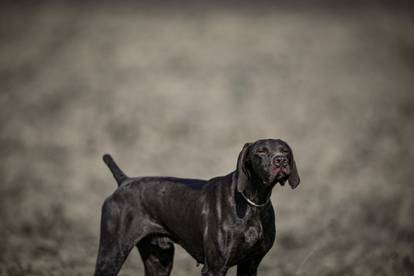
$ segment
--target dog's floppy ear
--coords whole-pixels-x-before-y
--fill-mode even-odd
[[[293,156],[293,152],[291,148],[289,146],[291,159],[290,161],[290,165],[291,171],[290,175],[288,179],[289,185],[290,185],[292,189],[294,189],[298,186],[300,182],[300,178],[298,173],[296,163]]]
[[[237,188],[239,192],[243,192],[247,186],[249,174],[248,176],[248,172],[249,173],[246,168],[246,158],[249,148],[252,143],[246,143],[240,153],[238,157],[236,172],[237,180]]]

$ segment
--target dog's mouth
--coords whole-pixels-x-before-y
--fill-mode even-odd
[[[261,179],[263,184],[267,186],[271,186],[272,187],[278,183],[279,183],[283,186],[287,180],[290,175],[291,171],[290,166],[278,166],[274,165],[269,167],[265,169],[265,168],[260,171],[262,172],[256,175]]]
[[[280,185],[284,186],[285,183],[290,174],[290,170],[289,167],[275,167],[273,168],[272,169],[271,174],[268,176],[265,182],[274,185],[280,182]]]
[[[283,186],[289,176],[290,172],[288,168],[277,168],[277,170],[272,170],[272,173],[267,176],[264,181],[263,181],[265,185],[272,185],[272,186],[278,183],[279,183]]]
[[[282,178],[290,174],[290,169],[287,167],[273,167],[272,169],[272,173],[275,177],[276,178]]]

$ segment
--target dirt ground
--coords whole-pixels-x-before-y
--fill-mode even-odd
[[[206,5],[199,1],[187,8],[171,3],[167,6],[89,2],[85,4],[54,1],[15,5],[0,4],[0,275],[93,275],[97,250],[101,203],[115,188],[115,182],[101,160],[102,153],[110,152],[129,175],[167,175],[184,177],[207,178],[228,173],[235,168],[237,155],[244,143],[265,137],[283,138],[293,147],[302,182],[298,189],[276,186],[272,199],[277,215],[277,236],[275,244],[260,266],[259,275],[414,275],[414,149],[413,145],[414,131],[414,17],[409,9],[371,5],[345,7],[245,5]],[[199,275],[201,269],[181,248],[177,249],[172,275]],[[143,265],[134,249],[119,275],[143,275]],[[236,275],[233,267],[228,275]]]

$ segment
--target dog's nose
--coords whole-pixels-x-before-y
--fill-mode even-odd
[[[287,167],[288,163],[288,160],[286,156],[285,156],[278,155],[273,158],[273,164],[277,167]]]

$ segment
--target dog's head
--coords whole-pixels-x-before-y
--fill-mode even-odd
[[[273,187],[276,183],[280,183],[283,186],[287,180],[292,189],[296,188],[299,185],[300,181],[296,165],[291,148],[287,143],[279,139],[265,139],[250,143],[246,143],[239,155],[237,164],[238,184],[238,190],[243,192],[249,180],[256,179],[263,183],[265,186]]]

